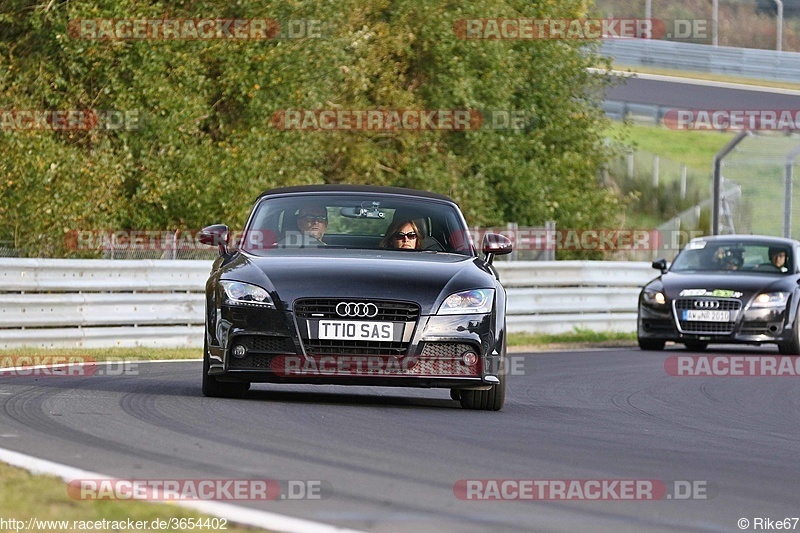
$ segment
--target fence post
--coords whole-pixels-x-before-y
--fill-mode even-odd
[[[631,180],[634,176],[634,166],[635,162],[634,157],[634,152],[630,152],[627,159],[627,177]]]
[[[681,200],[685,200],[686,196],[687,188],[687,169],[686,165],[682,165],[681,170],[680,194]]]
[[[722,160],[746,137],[752,135],[752,131],[744,130],[738,134],[715,155],[713,159],[712,206],[711,235],[720,235],[720,215],[721,193],[721,185],[722,177],[721,172]]]
[[[658,155],[654,155],[653,162],[653,185],[657,190],[659,183],[660,163],[660,159]]]

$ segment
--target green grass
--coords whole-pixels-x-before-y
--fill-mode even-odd
[[[748,212],[749,225],[741,220],[737,221],[737,232],[773,235],[780,235],[782,231],[783,213],[783,162],[786,154],[797,146],[797,138],[793,136],[762,134],[746,139],[725,160],[724,177],[742,187],[742,198],[746,204],[739,212]],[[612,122],[606,135],[636,150],[652,153],[673,161],[686,164],[695,175],[689,177],[706,190],[710,190],[713,158],[717,152],[735,136],[735,132],[693,131],[678,131],[659,126]],[[800,205],[795,201],[793,206],[792,235],[800,234]],[[675,179],[680,174],[663,161],[661,176],[665,182]],[[630,213],[629,217],[641,224],[649,220],[647,213]]]
[[[607,133],[608,137],[619,140],[625,145],[635,149],[652,153],[685,164],[689,167],[706,172],[711,175],[713,158],[735,135],[735,133],[710,131],[684,131],[672,130],[662,126],[649,126],[634,124],[627,125],[616,121],[611,123]]]
[[[521,346],[530,346],[554,344],[587,344],[602,343],[616,341],[636,341],[636,333],[632,332],[600,332],[586,329],[576,328],[573,332],[561,334],[539,334],[513,333],[508,336],[508,344],[510,347]]]
[[[76,526],[75,521],[100,521],[104,519],[108,521],[143,521],[150,524],[156,519],[169,521],[173,519],[190,518],[197,519],[211,517],[171,504],[136,501],[108,500],[76,500],[68,495],[66,482],[54,476],[42,475],[33,475],[23,469],[0,463],[0,518],[26,521],[31,518],[42,520],[68,521],[69,525],[65,529],[54,527],[50,530],[76,532],[87,531]],[[237,533],[265,531],[261,529],[237,526],[228,521],[226,531]],[[180,529],[168,528],[160,531],[183,531],[189,528]],[[195,529],[197,531],[211,531],[211,528]],[[1,531],[15,531],[11,528],[7,527]],[[135,531],[124,528],[116,531]],[[156,531],[148,527],[143,531]],[[100,531],[110,531],[113,529],[100,529]]]
[[[40,364],[55,364],[61,362],[72,362],[77,363],[83,360],[87,362],[142,360],[202,359],[202,348],[156,348],[142,347],[140,348],[99,348],[95,349],[81,348],[17,348],[0,350],[0,368],[14,366],[14,360],[21,357],[28,358],[52,358],[52,361],[43,360]],[[35,362],[25,361],[25,364],[38,364]],[[65,358],[69,360],[61,361]]]

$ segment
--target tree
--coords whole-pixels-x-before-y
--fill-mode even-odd
[[[586,68],[606,64],[597,54],[597,43],[586,41],[466,39],[458,33],[459,20],[495,18],[575,19],[586,16],[581,1],[530,3],[483,0],[463,8],[422,0],[380,1],[231,3],[213,0],[177,4],[133,0],[107,1],[94,4],[6,0],[0,20],[0,110],[104,110],[130,114],[129,129],[108,126],[108,112],[93,129],[60,131],[6,131],[0,134],[0,240],[14,240],[15,246],[32,255],[64,254],[64,233],[76,229],[143,229],[198,228],[217,220],[240,226],[257,194],[270,187],[311,183],[361,183],[414,187],[452,195],[461,204],[470,224],[493,225],[511,221],[528,226],[554,219],[560,227],[610,227],[622,209],[615,195],[599,186],[596,176],[609,155],[603,139],[604,116],[599,107],[604,81]],[[312,131],[276,128],[273,122],[285,110],[482,110],[487,121],[513,111],[526,118],[522,129],[485,129],[462,131]],[[285,35],[266,40],[125,40],[80,38],[81,19],[278,19]],[[319,29],[320,37],[288,39],[284,32],[305,25]]]

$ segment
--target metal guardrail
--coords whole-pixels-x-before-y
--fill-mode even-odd
[[[644,104],[640,104],[611,100],[605,100],[602,104],[602,109],[610,119],[619,121],[629,119],[639,122],[651,122],[656,125],[661,124],[667,112],[675,108],[663,106]]]
[[[33,259],[0,259],[0,348],[30,347],[99,347],[172,346],[201,347],[203,342],[204,287],[210,268],[210,261],[144,261]],[[576,327],[600,331],[635,331],[638,289],[656,275],[649,264],[640,262],[548,261],[496,263],[507,292],[508,325],[511,332],[549,333],[572,332]]]
[[[669,41],[641,39],[605,39],[602,44],[602,55],[613,56],[617,65],[664,68],[730,75],[751,78],[778,81],[797,82],[800,69],[800,53],[781,51],[729,47]]]
[[[203,342],[204,286],[210,271],[211,261],[165,260],[78,260],[56,259],[0,259],[0,348],[28,346],[37,347],[94,347],[175,346],[201,347]]]
[[[507,290],[507,320],[509,333],[569,333],[577,328],[598,331],[632,332],[636,330],[637,304],[640,288],[657,275],[648,262],[572,261],[496,263],[502,281]]]

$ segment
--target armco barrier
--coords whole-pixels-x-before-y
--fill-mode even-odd
[[[204,287],[211,265],[209,261],[0,259],[0,348],[23,347],[95,347],[176,346],[201,347],[204,315]],[[638,289],[657,274],[647,262],[560,261],[556,262],[497,262],[496,266],[508,292],[508,325],[511,332],[550,333],[571,332],[577,327],[600,331],[635,331]]]
[[[571,332],[578,328],[599,331],[633,332],[636,328],[636,316],[638,295],[642,286],[658,274],[647,262],[554,261],[550,262],[521,262],[495,263],[502,281],[507,290],[507,324],[510,332],[545,333],[562,333]]]
[[[776,81],[797,82],[800,69],[800,53],[793,52],[706,45],[701,44],[642,39],[626,39],[605,39],[602,44],[602,55],[614,57],[616,66],[642,66],[721,74],[733,76]]]
[[[204,285],[210,271],[211,261],[155,260],[80,260],[47,259],[0,259],[0,347],[93,347],[176,346],[203,347]]]

